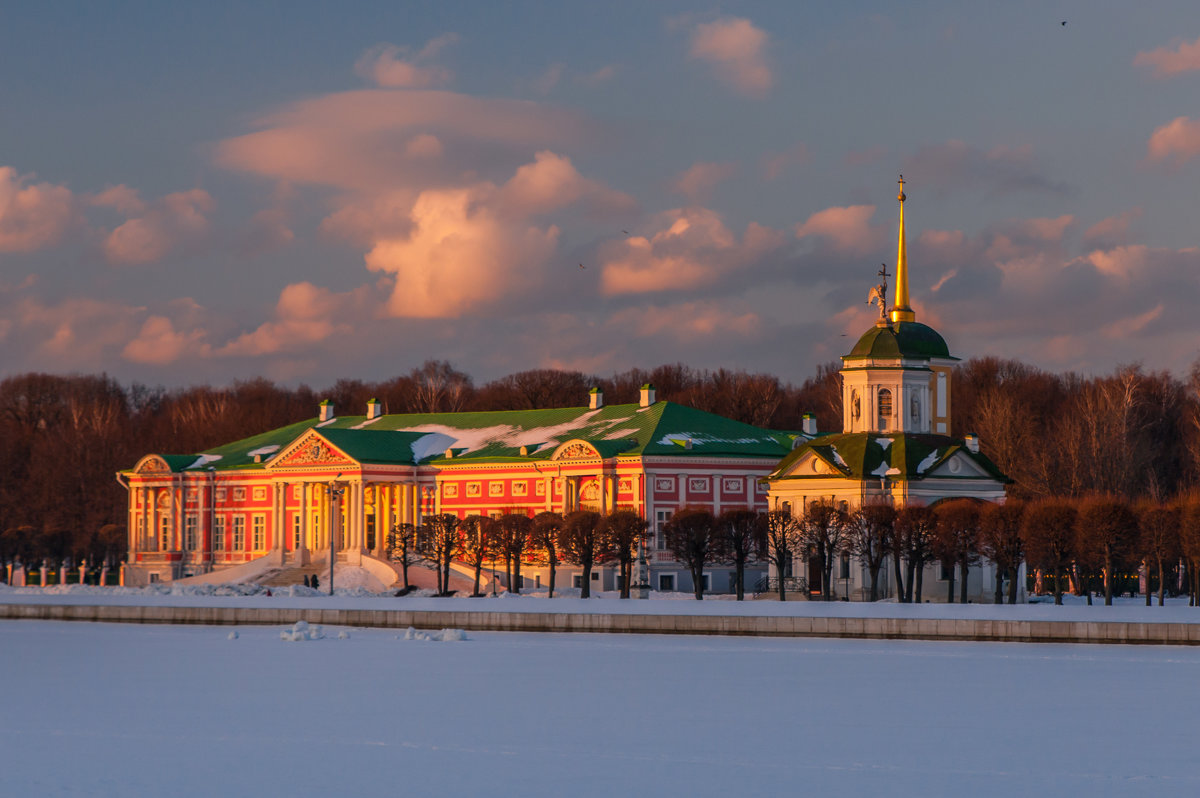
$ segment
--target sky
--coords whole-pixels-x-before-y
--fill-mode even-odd
[[[866,299],[881,263],[895,271],[898,175],[904,174],[910,288],[917,319],[940,330],[955,355],[1013,357],[1046,369],[1097,374],[1131,363],[1184,374],[1200,354],[1200,272],[1195,195],[1200,166],[1200,6],[1194,2],[833,3],[547,2],[213,2],[187,4],[141,2],[8,4],[1,10],[0,153],[0,377],[24,372],[99,373],[154,385],[224,384],[261,375],[286,384],[386,379],[438,358],[484,380],[531,368],[566,368],[600,375],[666,363],[770,372],[795,383],[846,352],[874,320]]]

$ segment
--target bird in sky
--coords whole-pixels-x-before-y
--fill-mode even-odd
[[[1061,23],[1062,26],[1066,26],[1067,25],[1067,21],[1063,20]]]
[[[583,270],[587,268],[581,262],[579,265],[579,269]]]
[[[629,231],[623,230],[621,232],[626,235],[630,235]]]

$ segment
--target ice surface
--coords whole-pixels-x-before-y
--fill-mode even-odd
[[[1009,798],[1036,793],[1139,796],[1200,794],[1200,770],[1195,763],[1193,694],[1200,675],[1200,648],[952,643],[767,638],[473,633],[469,646],[408,644],[393,630],[358,630],[338,644],[280,645],[278,627],[242,627],[237,645],[226,644],[227,628],[0,621],[0,678],[6,686],[0,753],[4,795],[239,796],[381,795],[470,796],[512,791],[524,796],[609,796],[618,793],[712,796],[861,795]]]

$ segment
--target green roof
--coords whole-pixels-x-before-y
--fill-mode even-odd
[[[847,479],[881,479],[892,467],[901,473],[887,475],[890,480],[920,480],[957,452],[964,454],[992,478],[1005,483],[1011,482],[990,459],[981,453],[970,451],[962,441],[941,435],[918,434],[849,433],[820,436],[798,447],[784,459],[766,479],[791,479],[828,478],[828,474],[785,475],[791,467],[811,451]]]
[[[573,439],[584,439],[606,458],[615,456],[666,455],[673,456],[782,458],[791,451],[796,434],[768,430],[669,402],[659,402],[644,408],[637,404],[610,405],[594,410],[584,407],[551,409],[450,413],[392,414],[369,420],[364,416],[337,417],[323,423],[314,418],[189,456],[180,456],[181,467],[172,462],[172,470],[257,468],[309,429],[316,429],[332,444],[362,463],[415,463],[444,462],[446,449],[454,449],[454,460],[495,461],[548,460],[559,445]],[[519,451],[527,446],[527,456]]]
[[[845,360],[872,358],[918,357],[923,358],[950,358],[948,347],[942,336],[929,326],[915,322],[897,322],[884,325],[877,325],[866,332],[858,341]]]

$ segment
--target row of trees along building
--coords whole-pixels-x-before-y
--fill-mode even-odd
[[[704,371],[677,364],[646,371],[633,369],[606,377],[549,369],[523,371],[477,386],[470,376],[444,362],[430,361],[408,373],[379,383],[343,379],[324,391],[254,380],[222,388],[203,386],[169,390],[136,384],[127,387],[106,376],[17,375],[0,382],[0,534],[10,533],[5,551],[57,559],[101,556],[103,528],[125,523],[126,496],[112,476],[148,451],[195,452],[309,418],[318,399],[328,397],[339,407],[357,407],[376,396],[389,413],[567,407],[579,405],[589,386],[598,385],[611,402],[636,402],[639,385],[652,381],[662,398],[772,429],[799,429],[803,412],[815,412],[820,430],[837,431],[842,419],[838,364],[827,364],[797,387],[770,375],[723,370]],[[1014,498],[1077,497],[1108,491],[1130,500],[1169,497],[1200,484],[1200,364],[1183,379],[1130,367],[1095,378],[1049,373],[1018,362],[983,357],[959,364],[952,376],[954,429],[978,431],[986,454],[1015,481],[1009,492]]]

